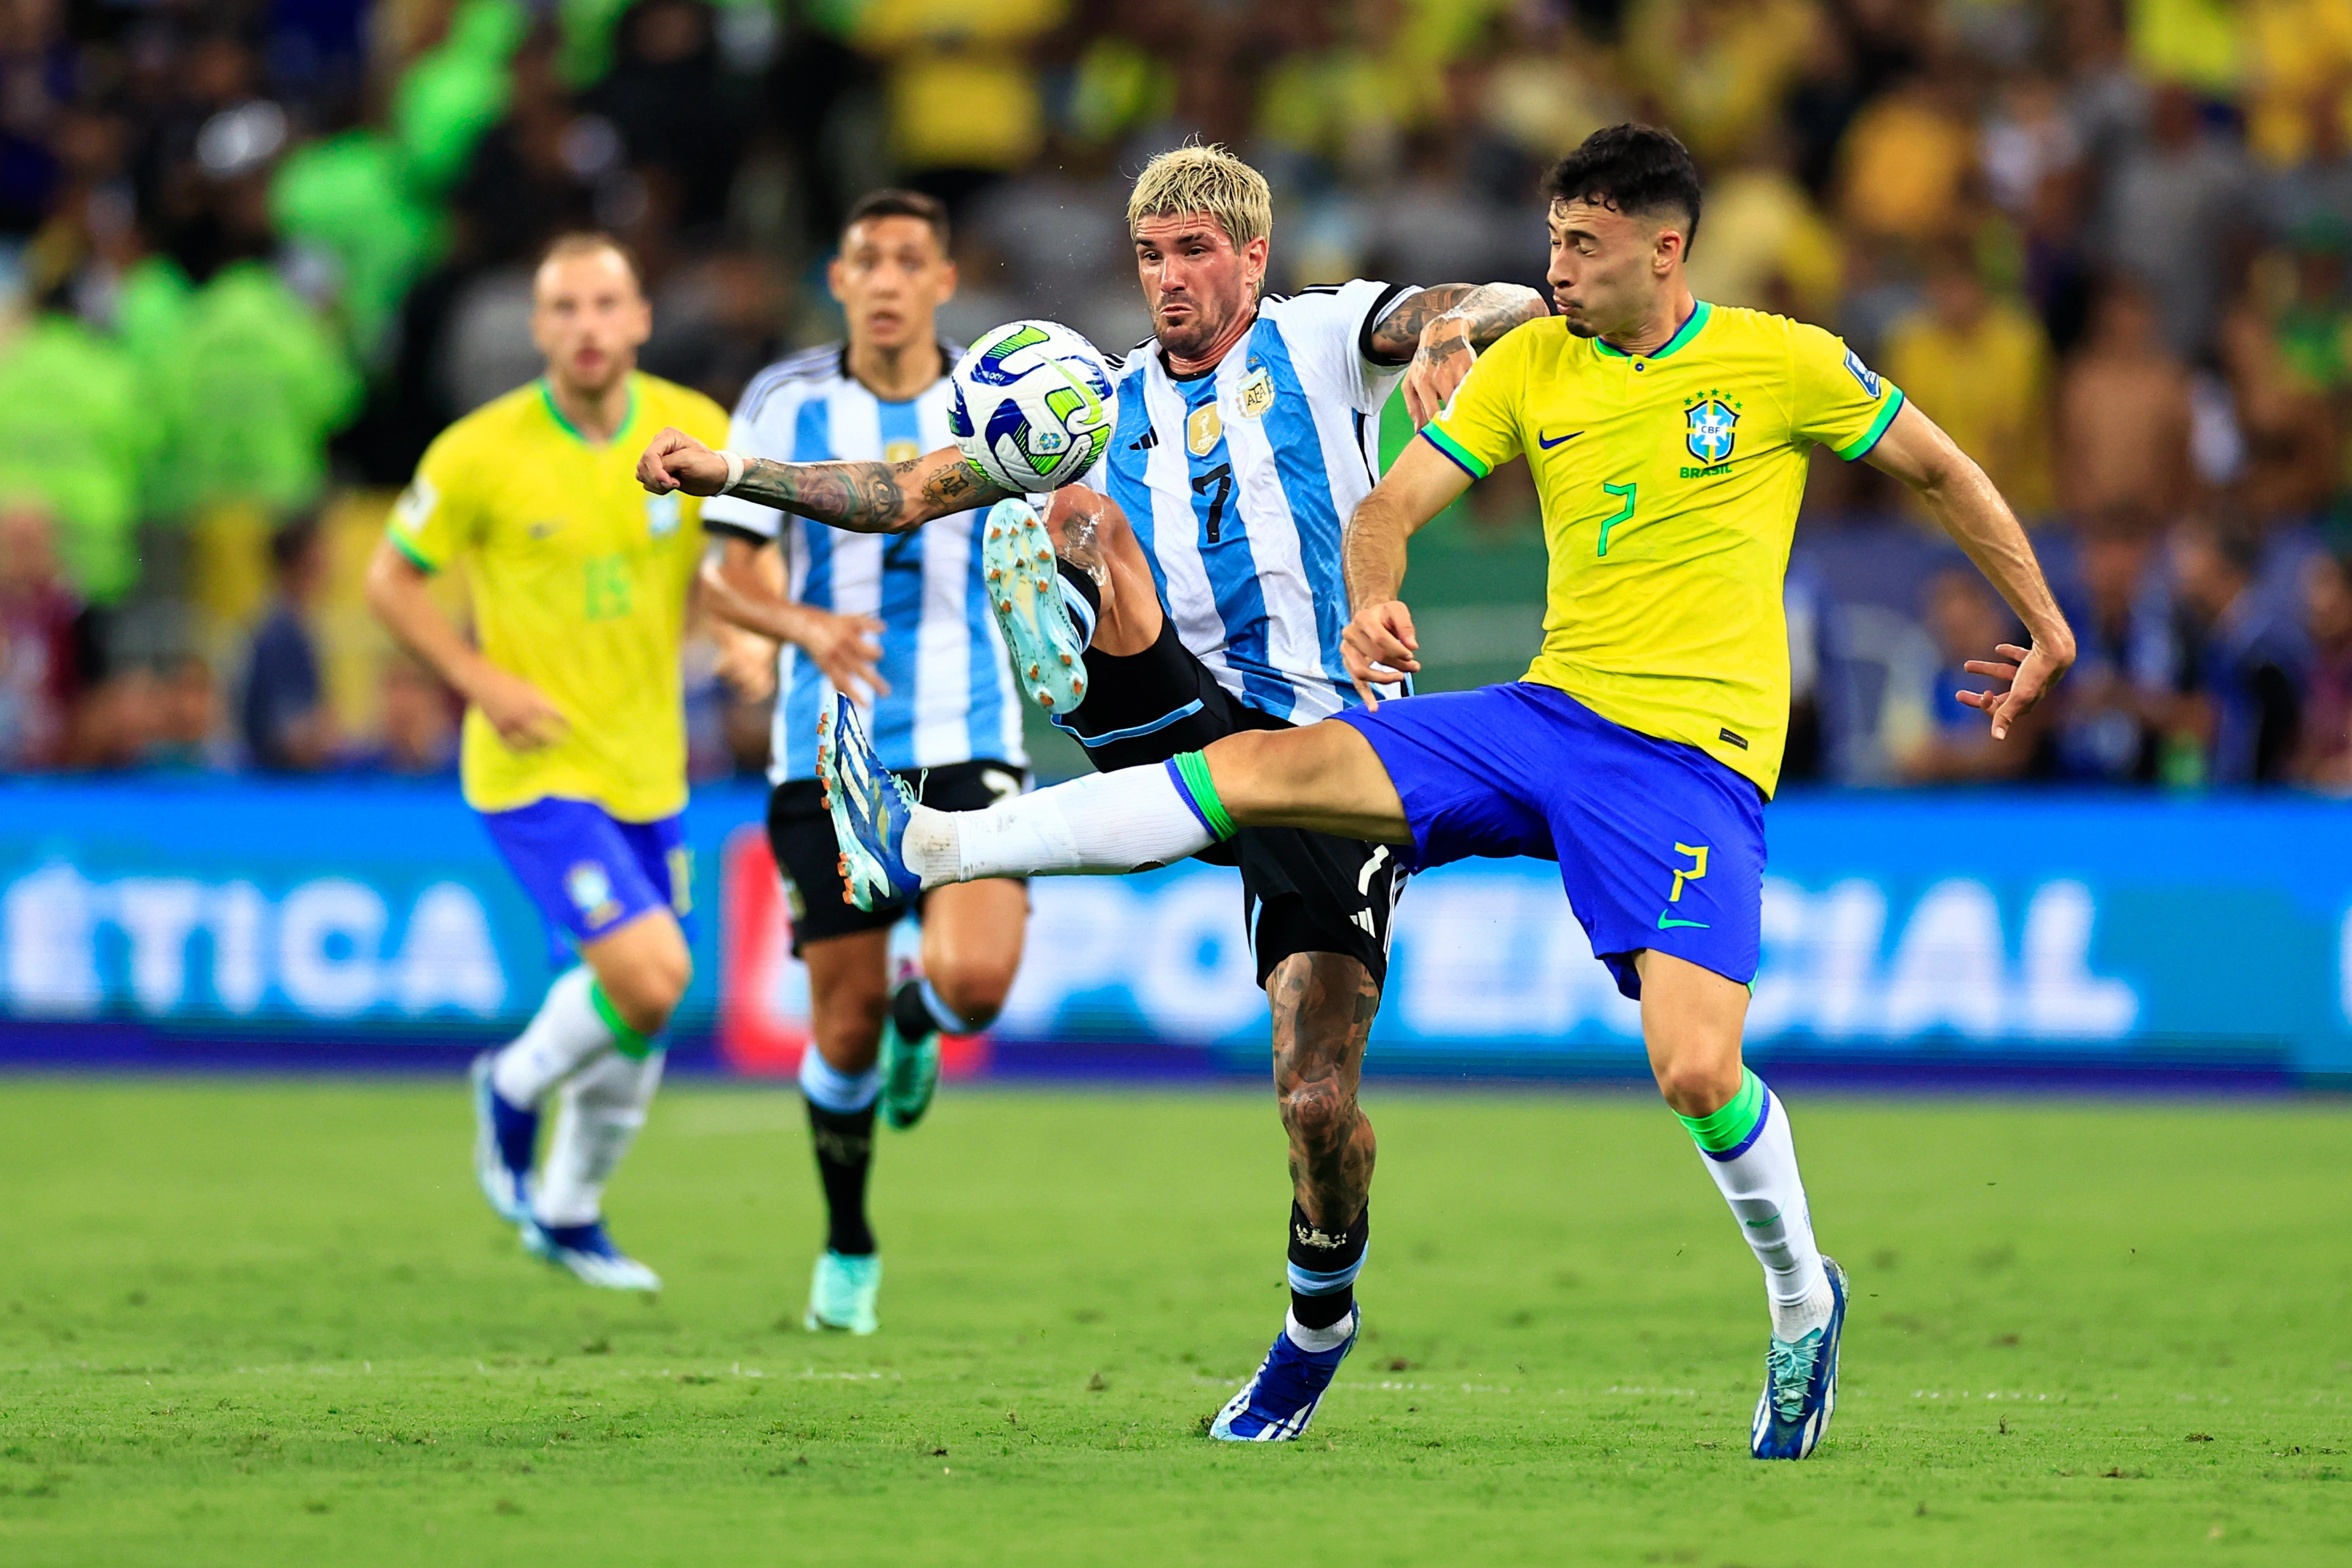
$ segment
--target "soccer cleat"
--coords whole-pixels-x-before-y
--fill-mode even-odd
[[[1067,713],[1078,706],[1085,691],[1084,640],[1072,618],[1060,589],[1054,544],[1035,511],[1024,500],[1013,498],[998,502],[987,516],[981,549],[988,599],[1011,654],[1016,680],[1029,698],[1048,712]]]
[[[1360,1308],[1352,1309],[1348,1338],[1333,1349],[1318,1353],[1302,1350],[1285,1332],[1279,1333],[1264,1362],[1248,1384],[1220,1411],[1208,1430],[1211,1438],[1225,1441],[1294,1441],[1305,1433],[1339,1367],[1354,1344],[1360,1330]]]
[[[1768,1344],[1766,1384],[1757,1407],[1751,1431],[1751,1454],[1758,1459],[1798,1459],[1811,1454],[1825,1432],[1834,1411],[1840,1342],[1848,1298],[1847,1278],[1834,1260],[1822,1259],[1833,1300],[1829,1322],[1792,1343],[1774,1336]]]
[[[895,1130],[908,1130],[923,1117],[935,1095],[940,1063],[940,1034],[936,1031],[911,1044],[903,1038],[894,1019],[886,1015],[880,1044],[881,1083],[878,1101],[885,1122]]]
[[[920,879],[907,869],[899,851],[916,800],[903,782],[881,766],[848,698],[836,692],[832,714],[820,716],[817,764],[822,790],[841,849],[839,862],[848,902],[863,912],[881,904],[911,897],[920,891]]]
[[[661,1280],[651,1269],[621,1252],[607,1234],[601,1219],[576,1226],[547,1226],[528,1216],[521,1223],[521,1239],[526,1249],[541,1259],[566,1269],[583,1282],[603,1289],[650,1292],[660,1290]]]
[[[491,1079],[496,1053],[486,1051],[476,1057],[469,1073],[476,1120],[475,1163],[478,1180],[489,1204],[501,1219],[518,1226],[530,1218],[530,1184],[540,1118],[537,1111],[512,1106],[499,1094]]]
[[[874,1333],[878,1329],[877,1299],[882,1267],[877,1254],[847,1255],[827,1250],[819,1257],[812,1279],[803,1327],[812,1332],[838,1331],[863,1336]]]

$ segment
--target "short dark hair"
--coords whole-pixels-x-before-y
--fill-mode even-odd
[[[645,293],[645,273],[636,255],[627,244],[609,233],[599,231],[565,231],[556,235],[542,247],[532,276],[551,262],[609,251],[622,261],[641,294]]]
[[[862,196],[850,208],[842,224],[843,234],[856,224],[873,218],[897,216],[915,218],[927,224],[932,230],[943,255],[950,248],[950,232],[948,210],[941,201],[927,193],[901,188],[883,188]]]
[[[1695,239],[1701,214],[1702,187],[1697,169],[1686,147],[1668,131],[1636,123],[1621,123],[1597,131],[1548,172],[1541,188],[1550,202],[1582,202],[1631,215],[1676,212],[1687,217],[1684,231],[1685,255]]]

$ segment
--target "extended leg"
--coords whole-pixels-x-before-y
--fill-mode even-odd
[[[1280,961],[1266,984],[1273,1022],[1275,1088],[1289,1144],[1288,1166],[1295,1191],[1288,1267],[1294,1322],[1307,1331],[1329,1331],[1352,1312],[1354,1280],[1361,1266],[1368,1235],[1368,1197],[1377,1151],[1372,1125],[1357,1103],[1363,1052],[1380,998],[1380,987],[1362,964],[1346,955],[1300,952]]]
[[[812,1145],[827,1211],[827,1242],[815,1265],[803,1325],[812,1330],[833,1328],[865,1333],[878,1327],[879,1259],[865,1206],[881,1073],[876,1062],[887,999],[887,928],[854,933],[807,942],[802,953],[810,973],[814,1047],[804,1051],[799,1079],[806,1104]]]
[[[1843,1276],[1822,1257],[1816,1243],[1784,1105],[1740,1060],[1740,1033],[1748,1001],[1746,988],[1689,961],[1654,950],[1637,955],[1644,1038],[1660,1092],[1688,1129],[1765,1272],[1772,1322],[1766,1388],[1757,1412],[1751,1448],[1758,1458],[1801,1458],[1816,1444],[1833,1407],[1837,1354],[1844,1305]]]

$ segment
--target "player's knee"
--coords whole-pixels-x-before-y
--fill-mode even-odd
[[[1354,1098],[1330,1080],[1318,1080],[1285,1087],[1279,1094],[1280,1115],[1295,1146],[1311,1155],[1332,1151],[1345,1144],[1352,1134],[1357,1113]]]
[[[606,994],[624,1021],[639,1033],[650,1036],[665,1029],[692,978],[691,959],[681,942],[674,950],[656,949],[636,956],[631,963],[615,967],[614,973],[602,977]]]
[[[931,977],[932,986],[942,1002],[974,1033],[991,1025],[1001,1013],[1013,979],[1013,967],[1003,964],[972,963],[958,965]]]
[[[1736,1053],[1727,1061],[1716,1060],[1712,1054],[1692,1054],[1655,1064],[1654,1074],[1662,1097],[1679,1115],[1705,1116],[1728,1103],[1738,1094],[1741,1082],[1741,1064]]]

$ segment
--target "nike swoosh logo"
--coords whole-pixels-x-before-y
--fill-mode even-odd
[[[1671,917],[1667,912],[1662,911],[1657,922],[1657,928],[1661,930],[1681,927],[1711,928],[1706,923]]]
[[[1548,450],[1574,438],[1584,432],[1578,431],[1569,433],[1559,437],[1547,439],[1538,433],[1538,444],[1541,449]]]

